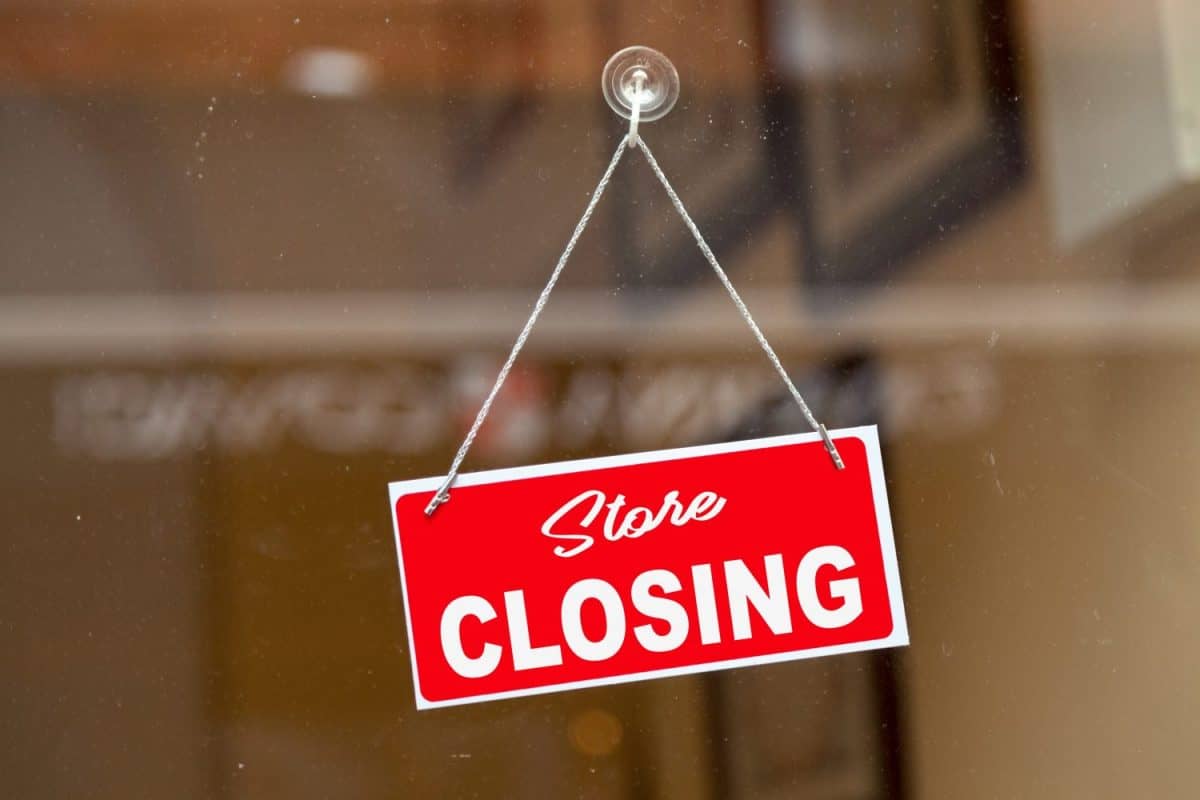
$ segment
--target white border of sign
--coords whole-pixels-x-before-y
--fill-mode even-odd
[[[882,459],[876,425],[829,431],[833,440],[856,438],[865,444],[893,626],[892,634],[881,639],[650,671],[501,692],[443,701],[431,701],[424,698],[420,688],[399,531],[395,508],[398,499],[408,494],[435,491],[445,478],[441,476],[389,483],[389,514],[392,519],[401,583],[405,601],[405,615],[416,704],[420,710],[468,704],[721,670],[902,646],[909,642],[890,512],[885,486]],[[454,485],[461,487],[590,470],[816,442],[822,442],[819,433],[806,433],[594,458],[460,474]]]

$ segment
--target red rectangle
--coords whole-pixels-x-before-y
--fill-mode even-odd
[[[876,428],[864,427],[832,432],[847,469],[836,471],[818,435],[806,434],[460,475],[447,502],[430,518],[423,512],[441,477],[390,484],[418,708],[427,708],[908,644],[907,631]]]

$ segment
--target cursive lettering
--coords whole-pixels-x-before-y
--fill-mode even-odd
[[[686,506],[679,500],[680,492],[674,489],[666,493],[657,511],[643,506],[634,506],[623,512],[627,504],[625,496],[619,493],[610,502],[604,492],[593,489],[582,492],[564,504],[546,519],[540,531],[547,538],[575,543],[571,546],[557,545],[553,548],[554,555],[564,558],[571,558],[584,552],[594,545],[595,537],[587,531],[606,509],[602,525],[602,535],[605,540],[636,539],[657,528],[665,522],[680,528],[690,522],[701,522],[711,520],[721,512],[727,500],[711,491],[703,491],[694,496]],[[574,526],[576,530],[562,530],[558,527],[568,516],[578,511],[583,515]]]

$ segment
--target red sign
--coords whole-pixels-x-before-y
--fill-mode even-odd
[[[418,708],[428,708],[902,645],[908,637],[876,428],[865,426],[831,433],[847,468],[838,471],[815,433],[460,475],[447,502],[428,518],[423,512],[442,477],[390,484]]]

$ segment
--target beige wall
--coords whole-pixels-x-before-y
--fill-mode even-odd
[[[1194,781],[1188,761],[1200,736],[1195,710],[1200,702],[1200,647],[1194,634],[1200,603],[1200,542],[1196,534],[1195,485],[1198,445],[1194,401],[1187,390],[1200,376],[1193,356],[1112,357],[1090,354],[1067,357],[1007,356],[997,359],[1004,410],[994,425],[962,441],[932,444],[910,436],[892,444],[893,494],[913,642],[906,655],[907,748],[916,797],[1187,797]]]
[[[1118,798],[1196,796],[1193,754],[1200,743],[1200,652],[1200,515],[1196,492],[1200,469],[1200,343],[1132,336],[1117,350],[1048,337],[1042,346],[971,345],[995,367],[998,414],[990,425],[954,440],[902,434],[890,447],[893,501],[912,635],[904,677],[911,785],[917,798],[990,797]],[[911,282],[978,284],[981,298],[998,283],[1040,281],[1048,292],[1069,292],[1074,281],[1128,280],[1131,296],[1158,279],[1187,280],[1200,264],[1200,239],[1189,224],[1151,231],[1133,241],[1101,243],[1064,256],[1051,244],[1046,187],[1036,146],[1032,179],[997,212],[933,255],[909,278]],[[894,356],[897,362],[927,358],[932,351],[909,350]]]

